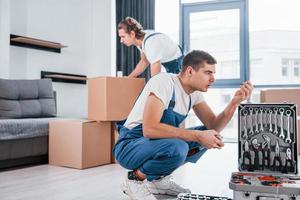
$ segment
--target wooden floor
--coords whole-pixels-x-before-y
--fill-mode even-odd
[[[0,200],[32,200],[36,199],[49,200],[74,200],[79,199],[96,200],[112,200],[129,199],[120,191],[120,185],[124,179],[126,171],[117,164],[108,165],[82,170],[46,165],[42,165],[3,172],[0,173]],[[174,172],[174,177],[177,182],[191,189],[194,193],[232,197],[232,191],[227,187],[231,172],[236,171],[238,166],[237,161],[237,143],[227,143],[222,150],[210,150],[195,164],[186,164]],[[175,199],[167,196],[159,196],[158,199]]]

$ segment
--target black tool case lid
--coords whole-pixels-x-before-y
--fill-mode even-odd
[[[297,146],[297,112],[296,104],[285,103],[281,104],[265,104],[241,104],[238,109],[238,159],[239,171],[244,172],[249,172],[273,174],[283,174],[290,175],[298,173]]]

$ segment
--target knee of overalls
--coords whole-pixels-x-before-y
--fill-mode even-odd
[[[178,139],[165,139],[164,142],[166,142],[165,147],[165,149],[169,155],[169,156],[179,160],[179,162],[184,161],[187,156],[188,150],[189,152],[189,147],[188,143],[182,140]]]

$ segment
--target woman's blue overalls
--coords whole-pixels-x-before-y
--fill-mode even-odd
[[[183,57],[183,52],[182,48],[178,45],[179,48],[181,52],[181,56],[173,60],[167,62],[161,63],[165,68],[167,73],[171,73],[178,74],[180,71],[183,59],[184,55]],[[144,47],[145,45],[145,44],[147,40],[148,39],[153,36],[158,34],[162,34],[163,33],[156,32],[154,33],[153,33],[147,36],[144,40]]]
[[[169,175],[176,169],[186,162],[192,162],[194,163],[208,150],[196,142],[187,142],[183,140],[171,138],[161,139],[151,139],[143,137],[142,124],[141,124],[131,129],[129,129],[123,126],[120,128],[118,140],[113,151],[115,157],[121,166],[130,170],[138,169],[143,173],[147,175],[147,180],[150,181]],[[175,90],[173,90],[172,98],[169,103],[168,108],[164,111],[161,122],[175,127],[179,127],[180,123],[185,119],[187,115],[182,115],[174,111],[175,101]],[[201,126],[190,129],[199,130],[206,130],[205,126]],[[195,153],[190,156],[186,156],[192,151]],[[189,106],[189,111],[191,106],[191,97],[190,99]]]

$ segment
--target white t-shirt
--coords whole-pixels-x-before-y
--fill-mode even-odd
[[[204,101],[204,97],[200,91],[196,91],[189,95],[185,92],[176,74],[166,73],[159,73],[150,79],[140,95],[137,100],[126,121],[124,125],[125,127],[131,129],[142,123],[145,104],[148,97],[151,93],[155,94],[163,102],[165,110],[167,109],[173,93],[173,87],[175,90],[175,106],[173,110],[178,113],[184,115],[188,114],[188,109],[191,95],[191,109],[195,105],[199,103]]]
[[[182,54],[180,49],[176,43],[168,36],[166,34],[160,33],[149,37],[146,41],[145,43],[143,40],[142,46],[141,48],[137,47],[140,51],[140,53],[144,53],[148,61],[152,64],[160,60],[161,62],[162,63],[170,61],[175,59],[181,56]],[[145,33],[144,39],[145,39],[151,34],[155,33],[154,31],[146,30],[145,31],[146,35]]]

